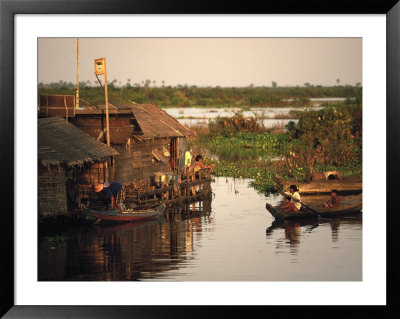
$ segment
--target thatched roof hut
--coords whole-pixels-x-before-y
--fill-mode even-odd
[[[128,182],[137,177],[147,179],[157,171],[167,171],[179,174],[183,169],[182,161],[186,147],[186,138],[196,134],[155,104],[138,104],[133,102],[124,104],[109,105],[109,131],[110,145],[120,154],[115,159],[115,164],[112,165],[115,173],[114,178],[122,182]],[[96,108],[74,109],[74,116],[62,115],[68,117],[68,121],[83,132],[95,139],[95,141],[106,143],[106,113],[104,105],[100,105]],[[44,106],[40,106],[39,116],[49,116],[63,106],[52,106],[57,99],[46,97]],[[64,158],[69,165],[80,164],[87,160],[94,160],[92,153],[82,157],[78,156],[70,160],[68,156]],[[51,164],[61,159],[50,152],[50,157],[44,159],[46,163]],[[65,145],[73,146],[74,141],[67,141]],[[84,150],[89,150],[85,145]],[[74,155],[67,152],[67,155]]]
[[[88,164],[96,162],[113,155],[118,155],[117,151],[86,134],[81,130],[72,124],[66,123],[65,119],[57,117],[38,118],[38,160],[43,166],[58,165],[63,164],[67,166],[71,166]]]

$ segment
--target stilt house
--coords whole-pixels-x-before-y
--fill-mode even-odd
[[[91,184],[99,182],[103,182],[109,179],[108,170],[112,157],[119,154],[116,150],[93,138],[61,117],[38,118],[38,209],[39,217],[43,217],[56,216],[69,213],[75,208],[79,207],[80,202],[86,195],[82,193],[82,189],[78,185],[82,183],[87,184]],[[90,192],[89,188],[86,192]]]
[[[110,174],[111,179],[124,183],[128,183],[135,179],[143,179],[150,184],[155,182],[160,173],[169,173],[177,175],[182,174],[183,164],[183,158],[186,148],[186,138],[195,134],[191,130],[181,124],[173,117],[154,104],[132,104],[112,105],[109,109],[109,125],[110,145],[118,151],[119,155],[115,157],[115,161],[111,167]],[[68,101],[74,100],[71,98],[39,96],[39,116],[47,116],[55,113],[59,115],[63,114],[74,125],[98,141],[106,143],[106,114],[104,105],[96,108],[75,109],[71,111]],[[50,105],[54,99],[58,104]]]

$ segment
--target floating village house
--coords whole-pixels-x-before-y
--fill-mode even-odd
[[[186,138],[195,135],[192,131],[181,124],[174,118],[154,104],[141,104],[132,103],[113,106],[109,107],[109,126],[110,146],[117,151],[119,155],[113,157],[110,163],[105,162],[108,173],[108,181],[114,180],[124,183],[129,183],[135,180],[141,180],[150,185],[167,186],[170,180],[178,179],[183,171],[183,159],[186,148]],[[56,96],[40,95],[39,100],[39,117],[58,116],[65,118],[72,124],[83,132],[99,142],[106,143],[106,112],[104,106],[90,107],[75,109],[74,96],[68,96],[64,95]],[[81,182],[89,184],[99,182],[92,178]],[[89,178],[94,176],[88,174]]]
[[[115,167],[110,171],[114,179],[126,183],[138,178],[150,183],[157,181],[157,176],[163,172],[171,172],[177,175],[182,174],[183,164],[182,158],[185,151],[186,137],[194,135],[192,131],[181,124],[174,118],[154,104],[131,104],[117,105],[115,109],[109,110],[110,144],[118,151],[119,156],[115,158]],[[102,142],[106,143],[105,124],[105,111],[103,106],[96,110],[77,110],[74,117],[69,120],[86,133]]]
[[[113,179],[126,183],[136,178],[148,179],[153,177],[156,172],[164,172],[169,171],[177,174],[182,173],[183,164],[181,160],[185,151],[186,138],[195,135],[192,131],[180,123],[173,117],[154,104],[140,104],[132,103],[113,106],[109,108],[109,125],[110,145],[118,151],[119,156],[115,157],[115,166],[111,171]],[[71,95],[39,95],[39,117],[58,116],[67,118],[69,122],[100,142],[106,143],[106,114],[104,106],[88,107],[81,109],[75,109],[75,97]]]
[[[58,117],[38,118],[38,209],[39,217],[43,217],[56,216],[69,213],[75,208],[79,207],[83,195],[78,186],[82,180],[103,181],[108,180],[108,172],[106,168],[111,161],[112,157],[119,154],[116,150],[96,140],[62,118]]]

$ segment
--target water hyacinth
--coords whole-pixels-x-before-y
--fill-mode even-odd
[[[277,175],[295,181],[304,181],[309,173],[322,172],[332,170],[340,171],[342,176],[349,176],[362,173],[362,116],[361,105],[354,105],[347,103],[342,103],[334,106],[328,106],[316,111],[310,110],[295,113],[300,122],[288,124],[286,134],[281,133],[275,134],[264,131],[252,131],[248,126],[239,124],[247,123],[247,119],[238,114],[231,118],[220,118],[207,134],[198,136],[194,143],[215,155],[219,160],[208,159],[207,162],[216,164],[215,169],[215,176],[251,178],[250,186],[263,193],[273,192],[274,182],[273,177]],[[229,130],[223,127],[228,124]]]
[[[215,152],[221,155],[226,155],[233,156],[243,154],[245,158],[254,158],[261,157],[266,158],[276,156],[286,152],[289,140],[286,134],[278,134],[264,133],[260,134],[239,132],[241,133],[233,134],[226,136],[202,136],[198,139],[198,143],[213,152]]]

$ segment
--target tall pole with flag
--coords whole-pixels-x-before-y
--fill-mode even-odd
[[[77,38],[77,76],[76,93],[76,101],[75,106],[76,104],[76,109],[79,109],[79,38]]]
[[[99,59],[95,59],[95,73],[96,77],[99,75],[104,74],[104,79],[105,83],[104,85],[105,93],[106,113],[106,133],[107,145],[110,146],[109,122],[108,98],[107,83],[107,81],[106,62],[106,58],[101,58]]]

